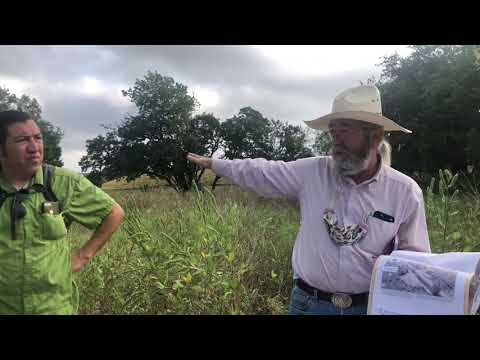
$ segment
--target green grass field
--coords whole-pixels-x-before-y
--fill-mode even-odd
[[[207,193],[192,193],[182,196],[167,188],[162,188],[151,191],[109,191],[126,211],[126,218],[120,229],[106,246],[81,273],[76,274],[81,296],[80,313],[85,314],[278,314],[285,313],[291,285],[291,271],[290,258],[294,238],[299,225],[299,215],[294,202],[266,200],[234,187],[217,188],[215,197]],[[90,234],[80,226],[73,225],[70,232],[72,243],[75,248],[87,240]]]
[[[75,274],[80,290],[80,314],[286,314],[292,284],[291,253],[300,218],[295,201],[265,199],[235,186],[223,186],[216,188],[214,197],[211,193],[192,192],[183,196],[166,187],[155,188],[149,191],[133,190],[120,190],[106,186],[107,190],[126,210],[126,219],[112,239],[82,272]],[[478,233],[480,202],[478,197],[464,193],[453,196],[448,192],[434,195],[425,190],[428,227],[433,251],[480,251]],[[90,233],[80,226],[73,225],[69,235],[74,249],[89,238]]]

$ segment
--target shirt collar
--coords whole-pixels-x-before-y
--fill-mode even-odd
[[[15,186],[14,186],[4,178],[2,173],[0,169],[0,188],[7,192],[8,193],[16,192],[17,190]],[[36,173],[32,178],[27,185],[27,187],[29,187],[34,184],[39,184],[43,185],[43,171],[42,166],[40,166]]]

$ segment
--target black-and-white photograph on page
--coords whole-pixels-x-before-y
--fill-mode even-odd
[[[454,297],[456,274],[453,272],[407,261],[400,261],[396,259],[392,259],[385,263],[384,267],[384,271],[382,275],[382,289],[403,292],[423,296],[427,296],[447,301],[452,301]]]

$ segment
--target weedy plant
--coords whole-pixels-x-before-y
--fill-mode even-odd
[[[81,313],[146,314],[265,314],[286,313],[292,276],[290,265],[290,258],[293,242],[298,226],[298,216],[291,216],[298,212],[291,206],[281,208],[268,201],[261,206],[248,206],[237,201],[225,200],[221,205],[210,191],[196,191],[184,199],[182,204],[171,209],[161,208],[148,213],[137,201],[134,195],[124,195],[122,205],[126,211],[126,217],[120,231],[103,252],[94,258],[90,266],[77,276],[81,293]]]
[[[433,176],[426,190],[426,198],[425,200],[428,230],[433,252],[464,251],[480,251],[480,243],[478,239],[478,230],[480,210],[480,205],[478,196],[473,192],[459,191],[460,186],[465,189],[465,186],[459,182],[459,174],[453,174],[449,169],[439,170],[438,182]]]
[[[125,221],[112,239],[85,269],[75,275],[80,291],[80,314],[286,314],[292,282],[291,257],[293,242],[299,226],[300,214],[294,202],[261,198],[248,191],[233,186],[220,188],[213,195],[207,188],[180,195],[168,189],[144,191],[119,191],[112,194],[126,211]],[[438,179],[432,178],[425,192],[425,201],[428,229],[433,252],[464,251],[480,251],[478,236],[480,213],[480,199],[474,192],[458,191],[464,189],[462,177],[447,170],[440,170]],[[74,248],[87,240],[90,234],[74,223],[69,234]]]
[[[429,234],[433,239],[432,240],[439,248],[440,252],[444,252],[456,242],[461,239],[461,233],[458,231],[451,231],[452,227],[451,223],[453,219],[459,212],[455,208],[457,204],[458,191],[455,187],[458,179],[458,174],[453,175],[449,169],[439,170],[438,193],[438,197],[435,196],[434,191],[436,183],[436,179],[432,177],[430,184],[427,188],[426,210],[429,214],[431,220],[429,226],[431,230]]]

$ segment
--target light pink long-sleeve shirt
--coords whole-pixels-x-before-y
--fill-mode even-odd
[[[292,257],[292,264],[295,277],[299,277],[312,286],[327,292],[362,293],[368,291],[375,257],[381,255],[386,247],[395,239],[399,248],[414,248],[418,251],[431,252],[427,230],[423,197],[421,189],[413,179],[388,166],[382,165],[374,177],[358,185],[350,178],[339,176],[334,167],[332,157],[313,157],[290,162],[276,161],[268,161],[263,159],[224,160],[213,159],[212,169],[217,175],[229,177],[237,185],[251,189],[264,196],[273,197],[296,197],[299,202],[302,219],[300,228],[295,241]],[[370,216],[367,221],[368,229],[367,235],[357,243],[350,246],[338,246],[330,239],[323,220],[323,213],[327,207],[335,210],[339,226],[361,224],[369,211],[380,211],[394,217],[393,224]]]

